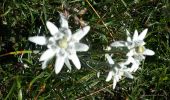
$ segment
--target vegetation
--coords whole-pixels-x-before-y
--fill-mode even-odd
[[[170,54],[170,0],[2,0],[0,3],[0,98],[5,100],[12,99],[33,99],[37,100],[50,99],[106,99],[131,99],[129,100],[143,99],[166,100],[170,95]],[[66,10],[70,16],[69,21],[70,29],[73,31],[81,27],[83,22],[84,22],[91,26],[89,33],[81,41],[89,45],[90,48],[88,52],[78,53],[82,66],[81,70],[77,70],[74,66],[72,71],[68,73],[66,66],[62,67],[64,68],[60,73],[56,75],[53,69],[55,60],[52,60],[47,68],[43,70],[41,68],[41,64],[38,60],[41,54],[47,47],[36,45],[28,41],[28,37],[39,35],[51,36],[45,24],[49,20],[59,26],[59,16],[58,12],[65,12]],[[112,88],[112,82],[105,82],[109,70],[108,68],[108,64],[104,56],[105,52],[104,49],[111,43],[116,40],[126,40],[126,29],[130,31],[132,35],[136,28],[140,33],[143,29],[148,28],[148,32],[145,39],[146,43],[146,47],[156,52],[155,55],[151,57],[147,57],[140,67],[140,68],[137,72],[133,74],[135,78],[133,80],[125,78],[119,82],[114,90]],[[117,51],[116,55],[119,57],[123,53]],[[97,79],[97,73],[100,71],[101,76]],[[39,50],[41,51],[35,54],[35,50]]]

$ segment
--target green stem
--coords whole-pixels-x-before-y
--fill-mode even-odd
[[[4,100],[7,100],[12,93],[16,86],[16,83],[14,82],[12,87],[11,88],[9,92],[5,98]]]
[[[17,75],[16,79],[18,92],[18,100],[22,100],[22,95],[21,84],[20,77]]]

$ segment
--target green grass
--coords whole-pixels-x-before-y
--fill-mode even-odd
[[[170,95],[170,45],[170,4],[169,0],[88,0],[83,0],[34,0],[30,1],[20,0],[2,0],[0,4],[0,55],[8,54],[4,56],[0,56],[0,99],[21,99],[19,94],[22,89],[22,99],[35,99],[39,100],[50,99],[129,99],[131,100],[142,99],[166,100]],[[25,52],[22,59],[23,63],[20,62],[21,53],[13,53],[9,54],[10,52],[21,51],[39,50],[43,51],[47,48],[30,43],[28,40],[28,36],[43,35],[49,36],[50,34],[45,25],[46,21],[49,20],[53,22],[57,25],[59,24],[59,18],[58,11],[62,12],[66,9],[70,15],[69,24],[72,31],[74,31],[81,26],[75,22],[74,16],[80,17],[90,25],[91,29],[87,36],[82,41],[90,46],[90,51],[83,53],[78,53],[80,60],[81,58],[82,69],[78,70],[73,66],[72,72],[68,74],[66,67],[62,70],[60,74],[56,75],[53,70],[54,59],[51,61],[49,66],[44,70],[41,69],[41,63],[37,60],[40,56],[40,53],[36,54],[31,52]],[[105,82],[108,70],[106,61],[104,58],[104,54],[103,49],[114,40],[126,40],[125,29],[128,29],[132,34],[136,28],[140,32],[146,28],[150,29],[149,30],[145,40],[147,42],[146,47],[154,50],[156,54],[151,57],[147,57],[141,66],[141,69],[134,73],[135,78],[132,80],[124,79],[119,82],[114,91],[112,88],[112,82]],[[81,15],[78,12],[85,8],[88,10],[85,14]],[[98,71],[102,71],[101,76],[99,79],[96,75]],[[29,68],[24,68],[24,64],[28,64]]]

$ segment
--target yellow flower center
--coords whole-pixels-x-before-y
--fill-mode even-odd
[[[58,41],[59,48],[60,47],[66,49],[68,46],[67,38],[65,37],[64,37]]]
[[[144,46],[139,46],[135,48],[136,52],[139,53],[143,53],[145,49]]]

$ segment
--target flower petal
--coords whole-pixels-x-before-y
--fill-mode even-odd
[[[138,46],[142,46],[146,44],[143,40],[138,40],[133,42],[136,47]]]
[[[155,52],[149,49],[145,49],[145,52],[144,50],[143,55],[146,55],[151,56],[155,54]]]
[[[61,28],[65,28],[68,29],[68,22],[66,18],[63,14],[64,13],[59,13],[60,15],[60,22]]]
[[[55,73],[58,74],[61,70],[64,64],[66,56],[64,55],[58,55],[55,63]]]
[[[118,66],[121,68],[125,68],[126,66],[125,67],[126,63],[125,62],[121,62],[117,64],[119,65]]]
[[[134,55],[134,59],[137,61],[141,61],[145,59],[145,56],[142,54],[136,54],[138,55]]]
[[[76,68],[79,69],[81,68],[81,66],[78,56],[77,57],[76,53],[73,54],[69,56],[71,57],[69,57],[72,61]]]
[[[116,41],[110,44],[112,45],[110,46],[115,47],[122,47],[127,46],[125,44],[127,43],[124,41]]]
[[[47,66],[49,59],[48,60],[44,60],[42,63],[42,69],[45,69]]]
[[[118,74],[118,73],[117,71],[117,75],[114,75],[114,79],[117,83],[120,79],[121,77],[122,76]]]
[[[130,32],[126,29],[127,41],[130,42],[132,41],[130,36]]]
[[[114,64],[114,62],[110,55],[109,54],[105,54],[105,56],[107,59],[109,63],[110,64]]]
[[[113,76],[113,71],[109,71],[108,75],[106,79],[107,82],[111,80]]]
[[[86,26],[81,29],[77,30],[78,31],[73,34],[73,39],[78,41],[82,39],[89,31],[90,30],[90,26]]]
[[[70,72],[72,68],[71,69],[71,65],[68,58],[65,58],[65,62],[66,66],[69,68]]]
[[[138,40],[143,40],[145,37],[147,33],[148,29],[144,29],[146,30],[142,31],[142,33],[140,33],[139,37],[138,35]]]
[[[138,31],[136,29],[133,36],[133,41],[136,41],[138,38]]]
[[[28,40],[35,43],[40,45],[44,45],[47,44],[47,41],[45,37],[43,36],[36,36],[32,37],[29,37]]]
[[[135,55],[135,49],[131,49],[126,55],[127,56],[131,56]]]
[[[70,29],[68,28],[69,29],[65,28],[60,28],[61,34],[64,34],[62,35],[66,36],[68,41],[71,39],[72,33]]]
[[[87,51],[89,49],[88,45],[81,43],[77,43],[79,42],[75,43],[75,50],[78,51]]]
[[[132,76],[130,72],[124,72],[125,77],[133,79],[133,74]]]
[[[130,69],[130,72],[136,72],[139,67],[140,63],[141,62],[135,61],[131,63],[133,64],[132,65]]]
[[[50,37],[48,41],[47,47],[50,49],[56,49],[57,48],[56,41],[54,37]]]
[[[52,36],[54,36],[60,31],[58,29],[52,22],[48,21],[46,23],[47,28],[48,28]]]
[[[115,89],[117,82],[115,78],[113,80],[113,89]]]
[[[129,68],[128,69],[129,72],[134,72],[139,68],[140,62],[138,59],[135,59],[131,56],[129,56],[127,62],[126,60],[125,64],[128,65],[132,63],[131,67]]]
[[[115,78],[117,82],[122,78],[123,72],[121,72],[120,69],[117,73],[117,76],[116,74]]]
[[[41,56],[39,60],[39,61],[43,61],[51,58],[55,55],[56,52],[55,51],[51,49],[47,49]]]
[[[128,65],[135,60],[134,59],[132,56],[128,56],[127,60],[124,62],[124,65]]]

